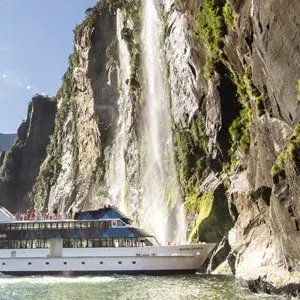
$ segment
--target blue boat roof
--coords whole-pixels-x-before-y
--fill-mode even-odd
[[[107,207],[101,208],[97,210],[93,210],[75,213],[74,219],[77,220],[97,220],[116,219],[120,219],[126,223],[126,224],[130,224],[130,219],[117,209],[117,208],[109,206],[110,207]]]

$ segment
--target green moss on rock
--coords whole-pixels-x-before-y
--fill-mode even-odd
[[[122,34],[122,38],[126,43],[128,47],[128,50],[130,54],[130,78],[128,83],[130,87],[130,91],[133,92],[137,90],[140,86],[138,80],[137,81],[138,75],[138,71],[140,63],[139,64],[141,52],[141,30],[142,26],[141,13],[142,15],[141,6],[141,0],[133,0],[124,6],[125,12],[125,18],[121,34]]]
[[[273,179],[273,183],[276,184],[280,182],[281,180],[286,178],[285,167],[286,167],[287,157],[287,152],[285,151],[283,151],[278,157],[276,161],[271,170],[272,177]]]
[[[193,225],[189,234],[188,241],[190,243],[194,243],[200,241],[215,242],[222,238],[225,233],[233,226],[233,222],[229,214],[228,209],[226,206],[226,201],[222,200],[215,196],[213,190],[208,192],[202,193],[201,192],[190,195],[187,199],[185,206],[187,215],[192,214],[196,214],[196,219]]]
[[[300,173],[300,124],[297,124],[295,127],[288,144],[286,150],[282,151],[278,157],[276,161],[271,170],[271,174],[273,179],[273,183],[276,184],[280,183],[280,182],[286,178],[286,168],[288,161],[292,165],[298,174]]]
[[[207,167],[206,157],[207,153],[208,138],[205,132],[205,119],[203,116],[199,116],[191,122],[190,128],[183,130],[175,130],[174,136],[176,149],[177,161],[177,165],[179,172],[179,177],[183,193],[186,196],[193,192],[200,184],[206,175],[205,171]]]
[[[235,18],[234,13],[232,9],[230,4],[227,2],[226,2],[223,8],[223,12],[224,20],[228,27],[229,26],[232,30],[236,30]]]

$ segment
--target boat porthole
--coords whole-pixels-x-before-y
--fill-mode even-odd
[[[64,265],[68,264],[66,263],[68,262],[64,262]]]
[[[100,264],[103,264],[103,261],[100,261]]]
[[[81,264],[85,264],[85,262],[81,262]]]
[[[2,265],[6,265],[6,263],[4,262],[2,262]]]
[[[46,265],[49,265],[49,262],[46,262]]]
[[[31,265],[33,263],[29,262],[28,261],[28,265]]]
[[[118,261],[118,264],[122,264],[122,261]]]
[[[136,264],[136,261],[132,261],[132,264]]]

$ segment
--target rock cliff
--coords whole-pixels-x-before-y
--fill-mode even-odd
[[[6,152],[2,152],[0,156],[0,203],[12,211],[23,210],[30,206],[31,192],[43,161],[46,156],[46,148],[49,142],[49,137],[52,133],[54,128],[54,123],[56,112],[56,101],[47,97],[36,95],[29,104],[27,118],[20,126],[17,133],[17,137],[15,142]]]
[[[300,169],[300,114],[299,110],[300,76],[300,7],[297,0],[248,0],[244,1],[228,0],[157,0],[155,12],[149,0],[103,1],[87,10],[87,19],[74,30],[75,36],[74,52],[70,57],[70,66],[63,78],[63,84],[56,97],[58,109],[55,119],[55,129],[48,144],[48,136],[52,133],[56,103],[48,99],[46,103],[52,107],[51,114],[47,110],[37,133],[33,134],[30,116],[34,115],[30,107],[27,122],[20,126],[17,142],[5,156],[2,164],[0,185],[2,200],[10,208],[20,208],[30,204],[37,210],[58,210],[63,213],[80,209],[94,208],[110,200],[124,210],[141,225],[150,221],[158,228],[166,228],[163,237],[174,240],[178,231],[187,230],[189,241],[221,242],[208,264],[209,271],[233,274],[248,284],[251,288],[278,291],[285,288],[296,291],[300,283],[300,233],[299,175]],[[15,176],[18,170],[30,170],[30,177]],[[22,154],[13,155],[15,146]],[[27,157],[35,157],[31,166]],[[156,219],[164,219],[163,223],[156,224]],[[22,187],[21,191],[12,189],[15,186]]]

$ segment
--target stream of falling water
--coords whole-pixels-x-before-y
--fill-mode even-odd
[[[119,111],[119,119],[116,132],[116,136],[112,147],[111,156],[108,160],[109,164],[107,168],[106,181],[109,188],[108,191],[109,200],[112,204],[117,206],[122,212],[127,214],[127,210],[125,198],[126,198],[126,168],[124,156],[125,146],[126,124],[127,124],[126,113],[127,102],[129,101],[129,87],[125,82],[130,76],[130,56],[125,42],[122,38],[121,33],[123,27],[124,17],[122,11],[118,9],[117,14],[117,34],[119,58],[120,63],[119,70],[119,79],[120,95],[118,103]]]
[[[151,228],[157,235],[162,242],[171,241],[178,243],[185,240],[185,222],[184,211],[181,197],[175,164],[171,124],[169,93],[167,85],[166,72],[162,57],[161,45],[164,26],[159,16],[155,5],[154,0],[144,0],[144,21],[142,37],[144,45],[143,62],[143,68],[145,71],[145,98],[146,112],[144,118],[144,136],[146,140],[146,150],[144,166],[144,204],[141,209],[146,221],[151,221]]]
[[[145,113],[142,121],[143,135],[140,141],[141,147],[144,151],[140,150],[141,163],[140,186],[141,191],[134,211],[127,212],[126,201],[126,190],[132,188],[126,180],[126,166],[129,162],[125,161],[126,139],[126,132],[131,125],[132,105],[130,105],[129,86],[125,83],[130,77],[130,57],[127,46],[121,35],[124,19],[122,11],[118,9],[117,16],[117,32],[119,59],[119,76],[120,96],[118,104],[119,108],[119,120],[113,145],[109,155],[106,159],[108,163],[106,177],[109,201],[120,208],[125,213],[133,213],[138,215],[139,225],[144,228],[154,232],[161,242],[165,243],[168,241],[177,243],[186,241],[186,232],[184,208],[181,197],[174,157],[169,98],[165,68],[161,56],[162,52],[160,48],[163,25],[160,19],[153,0],[143,0],[144,17],[142,37],[144,46],[142,65],[144,72],[144,81],[142,85],[145,96]],[[134,199],[127,199],[129,203]]]

